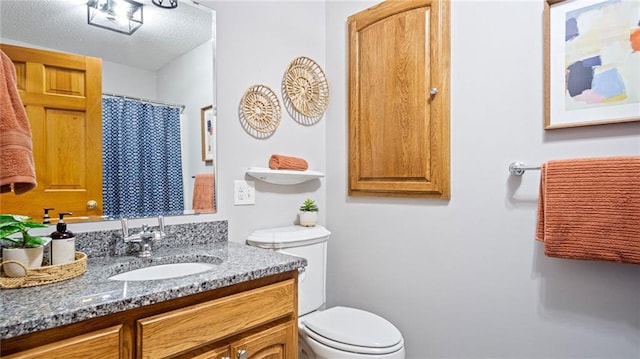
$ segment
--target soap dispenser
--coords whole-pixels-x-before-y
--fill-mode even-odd
[[[49,212],[50,210],[54,210],[56,208],[44,208],[43,222],[41,223],[46,224],[50,224],[50,219]]]
[[[64,212],[59,214],[59,221],[56,227],[56,231],[51,234],[52,241],[51,242],[51,264],[56,265],[68,263],[75,261],[75,241],[74,234],[70,231],[67,230],[67,226],[64,220],[64,215],[71,215],[72,213]]]

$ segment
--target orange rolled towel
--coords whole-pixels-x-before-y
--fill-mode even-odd
[[[543,242],[545,255],[552,257],[620,262],[640,264],[640,156],[632,157],[613,157],[550,161],[542,165],[536,239]]]
[[[276,170],[296,170],[303,171],[308,169],[308,165],[307,161],[301,158],[287,156],[275,154],[273,154],[269,161],[269,168]]]

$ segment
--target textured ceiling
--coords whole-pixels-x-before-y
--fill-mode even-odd
[[[43,48],[102,58],[103,60],[127,65],[142,69],[155,71],[174,59],[211,39],[214,25],[212,13],[209,9],[194,4],[190,1],[180,1],[177,9],[162,9],[152,4],[150,0],[139,0],[143,5],[143,26],[130,36],[93,26],[87,24],[87,0],[0,0],[0,38],[4,41],[15,44],[16,42],[32,44]]]

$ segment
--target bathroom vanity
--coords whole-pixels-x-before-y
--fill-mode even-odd
[[[90,258],[87,273],[77,278],[47,286],[7,290],[3,290],[4,314],[0,320],[1,356],[5,358],[259,358],[295,358],[297,354],[297,291],[298,269],[306,265],[305,259],[233,243],[224,242],[183,248],[157,251],[153,259],[144,260],[120,257]],[[109,277],[138,265],[154,265],[173,262],[203,260],[210,261],[214,257],[215,268],[205,272],[176,278],[148,281],[112,281]]]

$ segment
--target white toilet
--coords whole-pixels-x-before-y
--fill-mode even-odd
[[[293,226],[255,230],[246,241],[250,245],[306,258],[308,263],[304,271],[300,273],[298,290],[299,336],[299,359],[404,359],[405,353],[403,337],[397,328],[387,320],[373,313],[349,307],[336,307],[325,309],[326,293],[326,265],[327,241],[331,232],[321,226],[311,227]]]

